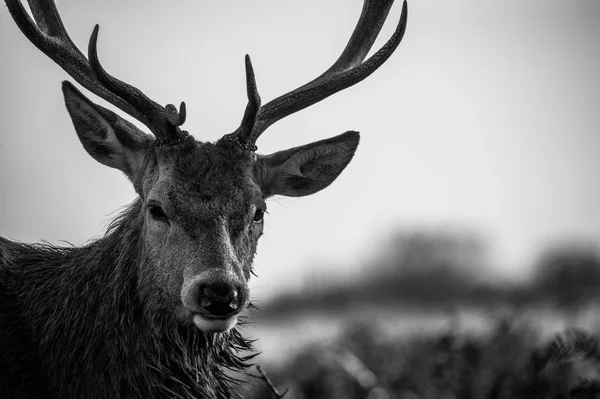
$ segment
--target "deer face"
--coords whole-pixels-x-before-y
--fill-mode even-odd
[[[239,315],[249,304],[248,281],[252,273],[252,262],[263,227],[267,198],[273,195],[302,196],[314,193],[328,186],[342,171],[350,161],[358,145],[358,133],[351,132],[329,139],[264,156],[240,148],[233,142],[222,140],[215,144],[198,142],[189,137],[176,144],[157,146],[155,140],[115,114],[93,103],[70,84],[64,83],[63,88],[66,104],[81,142],[89,154],[101,163],[121,170],[130,178],[143,203],[143,237],[148,261],[145,269],[138,272],[143,295],[149,306],[166,310],[182,323],[193,323],[204,332],[222,332],[234,327]]]
[[[248,282],[252,268],[252,262],[263,227],[263,216],[267,206],[261,191],[252,176],[254,157],[235,148],[225,148],[209,143],[199,143],[188,139],[185,143],[175,146],[165,146],[155,149],[153,166],[146,169],[141,195],[144,200],[146,244],[153,260],[152,285],[170,299],[172,309],[181,321],[192,321],[204,331],[220,331],[228,329],[234,325],[238,315],[245,309],[249,302]]]

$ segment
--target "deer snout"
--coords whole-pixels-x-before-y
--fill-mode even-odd
[[[247,304],[249,295],[247,285],[231,273],[227,273],[219,271],[204,272],[185,283],[182,289],[182,302],[185,308],[192,313],[194,323],[202,330],[212,332],[229,330],[237,321],[237,315],[243,311]]]
[[[226,317],[235,313],[239,312],[240,308],[243,303],[243,295],[241,289],[228,282],[215,282],[210,284],[204,284],[199,287],[199,291],[197,297],[197,301],[198,301],[203,313],[210,316],[222,317]]]

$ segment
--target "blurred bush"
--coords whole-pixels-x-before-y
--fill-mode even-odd
[[[535,266],[535,274],[532,287],[540,296],[558,307],[568,311],[573,311],[588,300],[597,298],[600,292],[600,255],[595,246],[579,244],[557,245],[543,253]]]
[[[543,344],[543,331],[535,331],[532,323],[504,315],[494,319],[491,333],[482,335],[459,334],[455,324],[445,333],[409,338],[403,335],[383,334],[373,322],[351,324],[340,329],[343,333],[331,344],[313,344],[286,361],[282,366],[267,369],[276,386],[289,388],[287,399],[354,398],[385,399],[537,399],[600,398],[599,338],[591,333],[571,330]],[[359,304],[374,314],[383,307],[392,305],[401,319],[403,308],[414,308],[423,313],[467,306],[481,310],[491,304],[520,310],[561,309],[572,326],[581,307],[600,298],[600,253],[595,246],[562,242],[546,250],[533,265],[533,278],[519,284],[493,283],[480,270],[488,270],[487,244],[478,234],[457,230],[438,231],[400,231],[380,248],[373,259],[365,263],[364,272],[354,283],[336,284],[335,279],[317,279],[322,284],[316,289],[282,298],[266,306],[256,315],[276,318],[283,323],[291,315],[315,312],[352,315]],[[263,381],[255,378],[252,391],[245,396],[251,399],[274,398],[274,394]]]
[[[317,345],[310,347],[281,367],[268,371],[275,386],[289,388],[286,399],[356,398],[441,399],[526,399],[597,398],[600,394],[600,384],[597,379],[599,354],[597,337],[580,331],[572,330],[541,346],[537,334],[528,325],[511,318],[498,319],[492,333],[485,337],[460,336],[451,331],[436,337],[414,338],[408,341],[383,340],[375,327],[364,324],[353,324],[333,345]],[[250,399],[275,398],[274,394],[263,381],[254,378],[252,391],[245,396]]]
[[[577,316],[576,309],[600,296],[600,253],[595,246],[563,243],[553,246],[542,254],[532,267],[534,271],[532,280],[509,284],[503,281],[496,281],[489,274],[488,246],[482,237],[473,232],[459,229],[444,229],[446,230],[398,231],[376,251],[373,258],[365,262],[364,271],[352,283],[336,281],[335,276],[316,279],[303,292],[280,297],[261,307],[263,314],[258,316],[280,315],[294,311],[311,311],[317,309],[337,310],[341,308],[350,308],[356,304],[377,306],[383,304],[417,308],[423,310],[438,309],[451,305],[461,305],[476,306],[497,303],[518,306],[546,305],[557,306]]]
[[[486,268],[488,262],[488,246],[482,235],[471,230],[456,228],[438,228],[413,230],[399,229],[390,235],[390,239],[378,248],[368,268],[366,276],[375,274],[413,276],[420,276],[424,277],[442,271],[452,271],[455,275],[468,276],[471,280],[481,275],[481,270]]]

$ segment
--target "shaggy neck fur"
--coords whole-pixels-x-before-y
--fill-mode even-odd
[[[251,350],[251,344],[235,330],[222,334],[206,335],[195,327],[181,325],[164,309],[148,309],[143,299],[145,290],[152,289],[138,285],[138,276],[148,259],[144,256],[143,241],[143,215],[139,199],[113,223],[105,237],[80,248],[58,248],[46,245],[23,245],[13,252],[13,264],[24,320],[32,332],[32,342],[38,345],[41,374],[50,385],[50,390],[56,397],[69,398],[93,397],[98,398],[231,398],[236,396],[232,388],[234,382],[225,369],[241,371],[247,367],[245,362],[253,356],[240,357],[237,352]]]

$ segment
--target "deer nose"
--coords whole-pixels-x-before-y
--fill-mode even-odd
[[[226,317],[235,313],[238,313],[241,306],[244,302],[243,291],[228,282],[213,282],[215,283],[201,285],[198,291],[198,302],[204,313],[209,316],[220,317]]]

